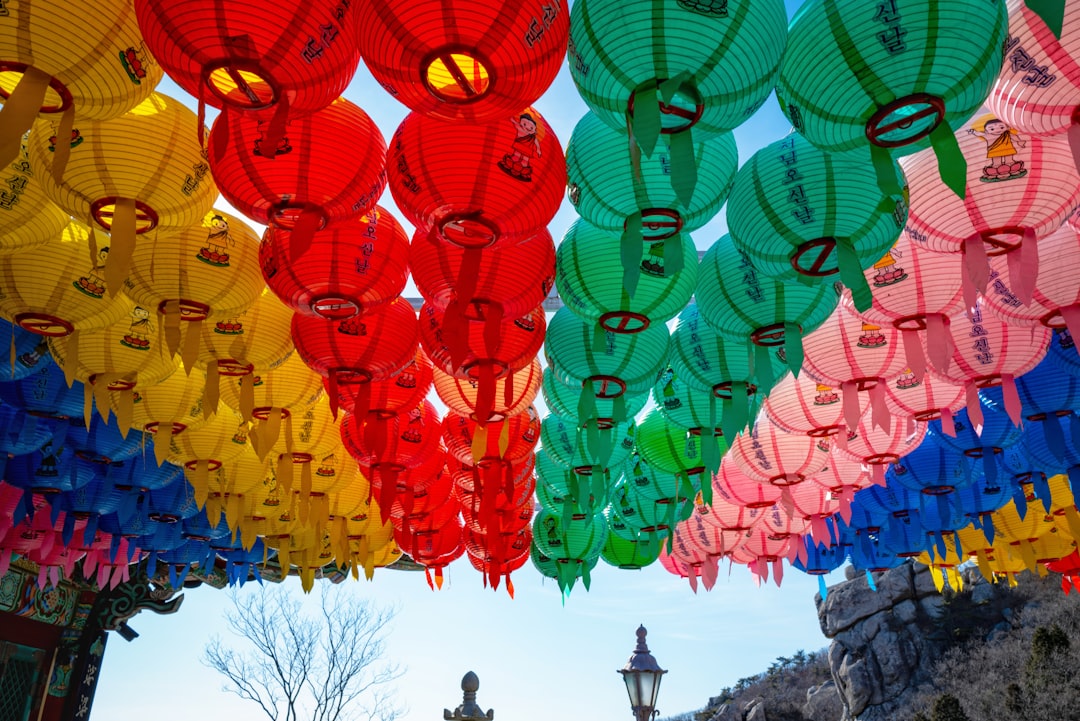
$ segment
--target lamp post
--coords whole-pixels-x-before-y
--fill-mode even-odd
[[[656,660],[649,651],[646,642],[647,629],[642,625],[636,630],[637,644],[626,665],[618,671],[623,677],[628,693],[633,714],[637,721],[649,721],[659,713],[655,707],[662,675],[668,672],[660,668]]]

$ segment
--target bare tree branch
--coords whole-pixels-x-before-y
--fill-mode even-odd
[[[258,704],[270,721],[359,721],[395,721],[404,711],[397,703],[392,685],[404,673],[400,666],[386,660],[386,634],[397,609],[378,607],[352,593],[349,588],[319,584],[320,608],[314,615],[304,611],[303,604],[282,587],[270,585],[251,591],[233,591],[233,607],[225,616],[230,631],[247,649],[240,651],[228,646],[217,636],[205,646],[203,662],[226,677],[225,690]]]

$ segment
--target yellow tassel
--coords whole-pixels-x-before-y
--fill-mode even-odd
[[[217,414],[220,396],[220,381],[218,361],[216,359],[207,363],[204,388],[203,416],[206,421],[213,414]]]
[[[51,76],[32,66],[28,66],[0,110],[0,127],[3,131],[0,135],[0,167],[7,167],[17,158],[21,150],[23,136],[32,126],[39,113],[45,98]],[[57,147],[70,144],[70,130],[68,137],[58,136]]]
[[[182,338],[181,325],[182,321],[180,303],[179,299],[170,299],[166,301],[163,312],[162,330],[164,335],[165,344],[168,350],[170,357],[174,357],[178,351]]]
[[[68,387],[72,387],[78,367],[79,357],[79,337],[80,333],[79,329],[75,329],[64,339],[63,360],[62,365]]]
[[[209,476],[209,461],[201,459],[196,462],[196,468],[186,475],[187,478],[193,489],[196,502],[200,510],[205,504],[209,490],[208,482]]]
[[[110,297],[114,297],[122,288],[128,276],[136,239],[136,208],[134,199],[126,198],[118,198],[115,204],[110,237],[110,250],[105,269],[105,283]]]
[[[115,412],[118,424],[122,437],[126,438],[127,432],[132,426],[134,415],[134,390],[121,390],[115,394],[116,406]],[[168,450],[168,442],[163,443],[165,452]],[[158,444],[155,442],[155,453]],[[160,460],[158,465],[161,465]]]
[[[159,423],[157,430],[154,446],[155,459],[159,467],[163,464],[168,456],[172,433],[173,422],[168,421]]]
[[[474,432],[473,438],[471,446],[471,451],[474,465],[479,463],[486,453],[487,439],[487,430],[486,426],[477,426]]]
[[[240,382],[240,388],[239,401],[240,409],[243,420],[250,422],[253,417],[254,403],[254,385],[255,377],[252,372],[241,377]]]
[[[197,362],[201,344],[202,326],[203,320],[195,320],[187,323],[184,340],[182,347],[181,358],[184,364],[187,374],[190,375],[191,370]]]
[[[58,127],[57,135],[58,141],[55,148],[51,173],[56,184],[63,185],[63,177],[71,154],[71,139],[74,123],[75,105],[71,103],[63,112]]]

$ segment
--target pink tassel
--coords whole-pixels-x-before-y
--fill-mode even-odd
[[[953,414],[950,408],[946,407],[940,410],[941,423],[943,432],[950,437],[955,437],[956,435],[954,419]]]
[[[923,351],[921,339],[919,335],[919,331],[911,329],[905,329],[901,331],[901,337],[906,361],[909,368],[917,380],[921,382],[925,374],[926,366],[926,357]]]
[[[1002,389],[1005,407],[1010,418],[1015,426],[1020,427],[1022,419],[1022,408],[1021,403],[1015,383],[1014,377],[1010,374],[1002,374]]]
[[[872,421],[873,426],[883,429],[887,432],[891,432],[891,418],[886,401],[886,386],[884,380],[879,379],[877,383],[869,391],[871,403]]]
[[[946,316],[938,313],[926,315],[926,329],[927,351],[930,362],[935,369],[942,373],[947,373],[950,361],[954,351],[953,340],[948,328],[949,320]]]
[[[871,465],[871,477],[874,484],[882,487],[886,486],[885,468],[883,464],[876,463]]]
[[[779,588],[781,585],[783,577],[783,559],[778,558],[772,562],[774,584]]]
[[[1080,305],[1074,304],[1075,305],[1065,306],[1059,309],[1061,315],[1068,329],[1074,340],[1074,345],[1078,353],[1080,353],[1080,335]]]
[[[970,422],[974,428],[979,429],[984,425],[984,418],[978,393],[978,389],[974,382],[968,382],[966,389],[966,396],[967,408]]]
[[[844,419],[848,427],[858,427],[861,415],[860,400],[858,394],[858,388],[856,383],[852,381],[845,381],[841,386],[841,391],[844,415]]]
[[[989,264],[986,249],[980,233],[975,233],[964,240],[963,251],[967,275],[975,289],[984,294],[989,278]],[[968,303],[968,307],[974,307],[974,303]]]

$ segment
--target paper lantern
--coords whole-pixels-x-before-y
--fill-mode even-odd
[[[33,170],[29,160],[27,142],[24,137],[17,154],[8,167],[7,189],[0,193],[0,253],[10,253],[31,247],[58,238],[70,220],[67,214],[48,198]],[[44,173],[47,169],[43,168],[40,172]]]
[[[1029,427],[1028,423],[1040,425],[1051,447],[1060,456],[1065,440],[1063,424],[1068,423],[1070,432],[1076,422],[1076,411],[1080,409],[1080,379],[1060,372],[1051,358],[1044,358],[1035,368],[1017,377],[1015,383],[1025,429]],[[996,410],[1006,411],[1003,389],[992,387],[979,392],[981,397]]]
[[[263,281],[256,264],[258,237],[241,219],[213,208],[197,223],[188,228],[156,238],[154,242],[138,244],[132,257],[131,270],[124,284],[125,293],[139,306],[157,311],[164,330],[166,341],[174,353],[180,348],[181,321],[194,324],[226,320],[247,310],[259,297],[263,290]],[[186,363],[195,364],[198,347],[184,350]],[[193,326],[187,333],[198,334],[199,330]]]
[[[1009,16],[1009,37],[1005,52],[1005,61],[986,102],[988,108],[1012,127],[1024,132],[1048,135],[1067,132],[1076,124],[1075,109],[1080,103],[1080,76],[1075,63],[1080,16],[1075,7],[1064,3],[1058,4],[1058,25],[1054,28],[1049,27],[1045,9],[1034,10],[1019,0],[1008,0],[1007,5]]]
[[[488,406],[482,403],[478,382],[459,378],[444,373],[437,369],[433,369],[434,385],[439,399],[455,412],[466,415],[480,423],[502,420],[509,416],[524,412],[529,408],[539,391],[542,373],[539,361],[534,359],[529,366],[495,381],[494,388],[494,405]],[[489,409],[487,417],[480,415],[484,409]]]
[[[172,79],[191,95],[214,107],[250,111],[269,121],[310,113],[326,106],[344,91],[356,69],[359,60],[357,15],[348,2],[337,0],[317,0],[313,3],[285,2],[271,7],[255,2],[226,2],[210,0],[185,8],[141,0],[134,5],[148,47]]]
[[[399,299],[394,302],[366,313],[339,321],[326,320],[320,317],[295,313],[292,322],[292,334],[298,355],[313,371],[329,380],[331,407],[337,407],[337,387],[345,385],[366,385],[391,378],[414,358],[417,346],[417,326],[415,312],[407,301]]]
[[[575,126],[566,151],[569,197],[579,215],[593,226],[610,232],[635,233],[639,241],[655,242],[700,228],[716,215],[727,196],[735,177],[738,159],[734,137],[729,132],[692,146],[691,160],[697,175],[696,184],[680,188],[673,173],[673,147],[662,141],[651,155],[639,158],[640,177],[636,179],[624,128],[616,129],[603,122],[595,113],[589,112]]]
[[[639,264],[640,276],[632,289],[626,286],[622,269],[612,261],[619,256],[622,242],[618,234],[597,228],[579,218],[568,230],[558,249],[556,284],[565,306],[584,320],[597,322],[605,329],[615,333],[635,333],[653,323],[667,322],[682,310],[689,300],[697,281],[696,249],[689,237],[680,234],[674,255],[668,254],[663,243],[652,243],[647,247]],[[634,248],[639,249],[641,244],[635,242]]]
[[[945,4],[900,0],[881,6],[849,1],[837,4],[816,0],[804,4],[790,23],[788,41],[777,83],[777,94],[783,110],[797,131],[815,146],[829,152],[841,152],[870,144],[874,154],[903,154],[926,146],[927,137],[941,155],[943,170],[956,156],[954,143],[950,153],[948,135],[975,112],[988,93],[1001,64],[1001,51],[1009,27],[1003,2],[988,8],[974,1]],[[941,48],[948,48],[948,56],[940,55]]]
[[[377,206],[357,218],[341,221],[315,233],[307,250],[297,258],[292,251],[293,233],[285,228],[272,226],[266,229],[259,251],[262,272],[268,286],[285,303],[300,313],[322,316],[328,320],[342,320],[390,301],[402,291],[407,280],[409,246],[404,229],[388,211]]]
[[[272,370],[285,361],[293,351],[291,332],[292,310],[283,304],[265,288],[251,306],[234,316],[214,323],[201,324],[197,366],[205,369],[207,382],[204,410],[211,412],[218,408],[220,376],[239,379]]]
[[[521,463],[532,451],[540,437],[541,422],[534,408],[530,408],[524,413],[516,414],[497,424],[489,424],[485,433],[478,434],[480,427],[475,421],[463,415],[448,411],[443,420],[443,437],[448,453],[464,465],[482,465],[485,459],[496,460],[510,465]]]
[[[559,207],[565,183],[565,163],[560,144],[552,128],[535,109],[528,108],[503,120],[487,124],[453,123],[412,113],[400,124],[391,141],[387,162],[388,180],[395,202],[409,221],[419,228],[434,228],[444,240],[464,248],[482,248],[522,240],[547,225]]]
[[[782,283],[763,276],[755,270],[749,257],[737,249],[729,235],[725,235],[709,248],[700,263],[696,296],[702,318],[723,338],[736,342],[750,342],[755,348],[755,364],[758,368],[769,367],[765,356],[769,347],[783,345],[789,368],[796,372],[802,365],[801,338],[821,325],[836,306],[838,297],[831,284],[804,285]]]
[[[697,433],[671,426],[663,415],[657,411],[649,412],[639,425],[637,431],[637,450],[647,463],[658,471],[685,476],[694,476],[717,471],[728,444],[720,433],[710,428],[700,429]],[[707,503],[711,498],[711,488],[706,484],[703,489]]]
[[[70,336],[75,332],[100,330],[120,320],[131,311],[131,303],[126,297],[107,294],[104,276],[104,260],[108,255],[108,246],[100,247],[92,263],[88,228],[77,221],[71,221],[57,240],[20,253],[0,256],[0,281],[4,289],[4,298],[0,300],[0,313],[20,327],[43,336],[55,338]],[[49,273],[43,273],[42,268],[49,268]]]
[[[831,451],[835,446],[831,442],[826,466],[811,477],[811,481],[829,490],[840,502],[840,513],[845,522],[850,521],[851,516],[850,506],[856,492],[870,486],[873,481],[870,473],[860,461]]]
[[[491,311],[486,308],[498,306],[504,317],[520,317],[542,303],[554,285],[555,269],[555,248],[549,232],[545,228],[517,242],[490,249],[469,249],[444,241],[437,231],[420,229],[412,236],[410,268],[416,287],[427,302],[441,309],[446,309],[456,301],[470,320],[486,317]]]
[[[25,410],[29,416],[61,419],[81,417],[83,412],[84,390],[81,383],[75,382],[68,386],[64,373],[50,358],[47,363],[42,363],[26,378],[10,382],[0,382],[0,397],[6,405]]]
[[[557,381],[569,386],[583,388],[577,414],[579,422],[596,416],[595,400],[614,398],[612,416],[617,423],[626,419],[626,401],[617,399],[644,393],[650,388],[667,355],[669,337],[666,326],[658,323],[633,334],[618,334],[603,330],[597,324],[584,322],[565,307],[556,312],[549,324],[545,346],[545,355]]]
[[[66,135],[72,133],[76,114],[80,122],[109,119],[121,115],[147,97],[162,77],[162,70],[144,45],[131,4],[122,0],[109,0],[93,7],[73,8],[60,3],[21,5],[9,8],[0,33],[0,60],[4,68],[5,80],[0,91],[6,110],[0,165],[6,165],[18,156],[19,139],[36,117],[60,117]]]
[[[0,361],[0,382],[10,382],[28,377],[45,365],[52,363],[48,351],[47,341],[40,335],[27,331],[5,320],[0,319],[0,347],[6,347],[10,350],[8,359]]]
[[[669,368],[661,373],[652,389],[652,396],[657,408],[667,421],[673,425],[691,431],[700,431],[707,428],[723,434],[721,408],[720,403],[710,391],[701,391],[685,383]],[[730,433],[728,437],[734,437],[737,433]]]
[[[887,483],[896,484],[908,490],[930,496],[941,496],[953,494],[972,485],[977,479],[971,475],[971,464],[963,454],[937,443],[925,442],[891,467],[886,474]]]
[[[563,516],[585,518],[600,512],[608,503],[612,486],[610,473],[606,470],[597,471],[596,466],[585,466],[569,469],[554,462],[546,450],[542,449],[536,452],[535,467],[537,476],[536,491],[537,499],[542,506],[556,510]]]
[[[770,507],[780,499],[783,493],[783,487],[769,483],[763,483],[747,475],[731,457],[721,463],[720,471],[713,478],[712,488],[717,498],[721,499],[728,504],[751,509],[761,509]]]
[[[930,251],[963,253],[966,271],[964,277],[967,305],[972,305],[973,290],[985,291],[988,278],[987,256],[1007,255],[1010,280],[1015,288],[1027,288],[1039,268],[1037,240],[1055,231],[1080,201],[1080,175],[1063,136],[1020,135],[983,107],[955,133],[967,167],[965,200],[946,190],[937,176],[935,159],[925,152],[909,157],[901,162],[912,189],[907,231]]]
[[[1073,328],[1080,334],[1080,294],[1072,272],[1075,263],[1080,262],[1080,232],[1071,223],[1064,223],[1055,231],[1038,240],[1039,254],[1054,261],[1042,264],[1035,279],[1017,288],[1009,274],[1008,257],[991,257],[991,273],[987,291],[983,296],[987,309],[995,316],[1013,325],[1033,325],[1037,323],[1053,328]],[[1023,290],[1031,291],[1031,297],[1026,304],[1022,299]]]
[[[638,495],[625,480],[619,480],[612,490],[611,504],[614,515],[623,521],[629,529],[636,529],[639,540],[643,535],[650,538],[650,544],[658,542],[660,535],[667,536],[683,518],[679,512],[692,513],[693,505],[686,499],[676,499],[672,498],[654,499]]]
[[[859,461],[870,468],[872,479],[876,485],[883,485],[885,469],[889,464],[894,463],[919,446],[926,434],[927,424],[923,422],[893,423],[890,429],[884,429],[871,423],[871,419],[868,414],[863,416],[859,425],[847,439],[844,445],[837,444],[831,451],[832,454],[850,460]]]
[[[984,303],[980,300],[969,313],[960,313],[952,317],[949,328],[954,348],[948,368],[939,368],[931,362],[930,372],[952,383],[964,386],[967,394],[967,407],[974,423],[979,424],[979,405],[976,399],[978,388],[1002,385],[1006,406],[1015,423],[1019,423],[1020,406],[1016,392],[1014,378],[1032,369],[1044,356],[1049,342],[1050,330],[1044,327],[1028,328],[1009,326],[984,311]]]
[[[79,380],[84,384],[87,397],[85,413],[89,417],[91,393],[99,413],[107,421],[110,411],[110,392],[117,392],[117,420],[125,427],[131,427],[135,394],[167,378],[179,368],[179,360],[172,358],[157,332],[149,310],[138,306],[130,306],[131,310],[128,318],[96,332],[82,334],[76,347],[60,338],[49,338],[50,351],[55,361],[68,376]]]
[[[600,555],[601,560],[610,565],[623,570],[637,570],[653,564],[658,558],[661,548],[658,543],[649,548],[650,544],[624,538],[612,532],[608,536]]]
[[[1066,329],[1055,329],[1052,334],[1047,355],[1051,358],[1055,366],[1064,372],[1075,376],[1080,374],[1080,349],[1077,348],[1070,331]]]
[[[685,570],[691,589],[696,592],[698,579],[701,578],[706,590],[711,590],[718,574],[718,558],[709,554],[698,540],[690,528],[682,523],[673,530],[670,551],[672,560],[679,564],[681,568]]]
[[[826,464],[826,455],[818,448],[814,439],[806,435],[788,433],[773,424],[765,417],[760,417],[748,433],[743,434],[732,440],[729,455],[738,468],[750,478],[760,483],[767,483],[783,487],[800,483],[821,470]]]
[[[412,358],[397,374],[388,379],[367,384],[352,384],[338,385],[339,406],[350,412],[357,412],[357,404],[362,401],[366,401],[368,412],[374,412],[385,417],[396,415],[419,404],[431,388],[433,382],[431,362],[419,347]],[[324,382],[324,387],[330,386],[328,377]],[[362,407],[359,412],[364,413]]]
[[[899,187],[886,191],[877,187],[875,171],[867,150],[833,156],[815,147],[796,132],[757,151],[737,175],[729,201],[730,233],[736,247],[750,258],[755,268],[764,275],[784,281],[811,280],[839,273],[839,278],[852,292],[860,309],[869,306],[871,294],[861,273],[881,258],[897,238],[907,219],[907,193]],[[899,175],[899,167],[890,159],[892,174]]]
[[[828,547],[833,545],[833,540],[826,521],[841,510],[842,501],[833,492],[818,483],[799,483],[793,487],[790,492],[793,504],[793,514],[801,521],[809,526],[810,534],[813,540]]]
[[[287,419],[295,412],[308,407],[315,403],[323,392],[320,376],[315,373],[305,364],[298,354],[294,354],[282,363],[268,372],[241,376],[222,386],[222,400],[230,408],[240,413],[245,420],[257,420],[257,429],[268,423],[266,441],[269,445],[275,442],[280,422]]]
[[[804,354],[803,371],[819,383],[839,388],[844,409],[845,422],[850,429],[858,425],[864,407],[857,396],[863,392],[870,398],[873,424],[888,426],[890,421],[886,401],[886,385],[906,368],[906,359],[900,348],[899,332],[891,327],[867,323],[841,304],[819,328],[803,339]]]
[[[693,498],[701,498],[700,487],[703,482],[707,482],[708,478],[700,480],[696,475],[673,473],[652,465],[646,461],[639,451],[635,450],[625,461],[622,467],[623,477],[636,496],[658,501],[662,499]]]
[[[462,315],[448,313],[426,303],[419,310],[419,336],[424,350],[436,368],[454,376],[488,382],[525,368],[541,349],[546,323],[543,308],[537,307],[519,317],[501,317],[493,307],[490,313],[474,321]]]
[[[598,472],[595,467],[606,469],[618,469],[634,449],[636,432],[633,424],[621,423],[606,431],[601,429],[593,434],[588,430],[579,430],[573,420],[556,415],[549,415],[543,420],[541,434],[542,444],[549,458],[557,465],[571,469],[580,469],[591,473]]]
[[[659,133],[681,136],[679,142],[689,141],[689,134],[679,132],[690,129],[696,141],[734,129],[763,104],[772,87],[785,43],[786,15],[782,2],[675,3],[666,2],[630,9],[612,0],[590,0],[572,7],[568,61],[579,93],[595,114],[614,129],[632,128],[635,140],[649,156]],[[703,48],[702,37],[711,38]]]
[[[425,401],[414,409],[392,419],[384,426],[374,426],[358,416],[348,415],[340,422],[341,436],[349,453],[363,466],[369,466],[372,472],[366,476],[374,483],[394,485],[397,474],[406,470],[416,468],[439,452],[441,429],[436,411],[429,401]],[[365,437],[369,428],[379,435],[369,439]],[[389,504],[381,502],[389,513]]]
[[[580,388],[564,384],[557,379],[551,368],[544,369],[542,384],[543,395],[549,409],[557,415],[572,418],[577,418],[580,396]],[[597,417],[592,421],[598,428],[613,427],[616,423],[614,417],[615,405],[620,402],[625,404],[625,420],[636,416],[648,402],[649,396],[647,392],[633,394],[624,394],[614,398],[595,398]],[[584,423],[579,420],[579,425]]]
[[[889,251],[864,273],[873,291],[873,302],[870,307],[856,312],[867,322],[891,326],[900,331],[907,364],[917,380],[923,379],[926,364],[919,332],[925,332],[927,350],[938,366],[947,366],[951,352],[950,335],[946,332],[950,317],[961,310],[962,259],[956,254],[930,252],[909,233],[904,232]],[[846,296],[841,299],[841,304],[853,305]]]
[[[554,80],[564,56],[569,27],[569,12],[566,2],[545,3],[538,0],[481,7],[459,0],[455,2],[407,3],[400,0],[381,0],[360,5],[358,19],[360,51],[369,70],[384,89],[404,105],[422,114],[457,121],[484,122],[508,117],[537,100]]]
[[[0,404],[0,427],[4,431],[0,435],[0,451],[9,456],[21,455],[34,452],[55,438],[58,443],[63,443],[67,435],[73,429],[61,419],[59,423],[55,423],[21,407],[13,406],[6,403]],[[82,436],[89,436],[84,424]],[[102,432],[98,428],[97,433]]]
[[[201,371],[184,368],[151,387],[140,391],[139,402],[133,405],[131,421],[132,427],[142,432],[150,433],[155,440],[154,450],[160,464],[169,452],[169,440],[171,436],[185,432],[189,428],[197,428],[206,422],[203,412],[205,377]],[[119,398],[113,397],[113,412],[120,412]]]
[[[807,374],[789,375],[779,382],[765,401],[763,408],[769,419],[780,428],[791,433],[802,433],[819,438],[830,437],[842,432],[845,427],[843,407],[838,389],[818,383]],[[869,403],[868,397],[861,401],[866,404],[862,409],[864,413]]]
[[[57,440],[63,439],[64,443],[73,448],[78,458],[93,463],[103,464],[131,459],[145,450],[145,445],[148,439],[141,433],[122,433],[117,424],[107,424],[98,417],[94,417],[87,428],[85,421],[79,420],[68,421],[66,434],[61,433]]]
[[[201,126],[195,114],[174,98],[155,92],[133,108],[115,119],[79,123],[79,140],[73,138],[63,183],[44,173],[41,178],[46,195],[71,215],[111,234],[109,260],[105,265],[105,276],[110,282],[110,292],[116,292],[128,274],[130,260],[138,235],[169,233],[200,224],[216,196],[215,185],[198,139]],[[57,150],[51,138],[63,133],[51,121],[39,121],[29,139],[29,155],[32,167],[48,168]]]
[[[966,393],[964,386],[951,383],[939,377],[927,373],[920,381],[909,368],[887,384],[886,404],[888,409],[898,420],[902,418],[912,418],[918,421],[942,419],[944,424],[948,424],[952,415],[964,405]]]
[[[213,123],[207,142],[210,168],[225,199],[243,214],[255,222],[291,230],[290,253],[296,259],[307,249],[315,232],[330,224],[358,217],[372,208],[385,187],[385,141],[373,121],[362,109],[345,99],[339,98],[309,116],[289,119],[277,144],[272,150],[264,143],[271,128],[262,126],[257,118],[249,114],[224,110]],[[343,153],[343,141],[354,149]]]

